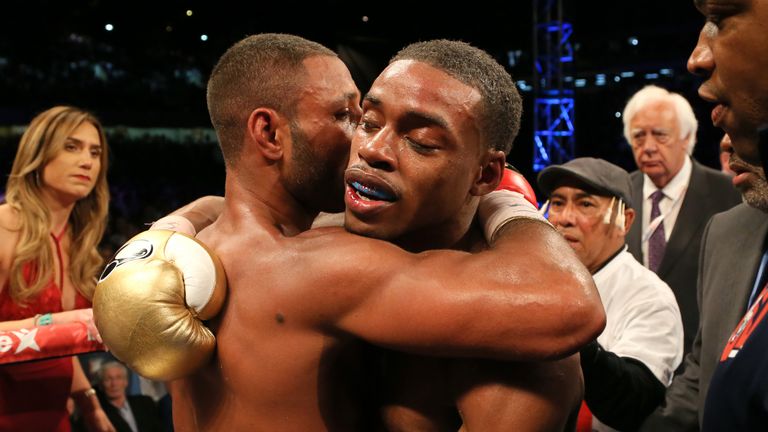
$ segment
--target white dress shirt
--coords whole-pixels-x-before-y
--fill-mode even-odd
[[[115,405],[121,415],[128,425],[130,429],[134,432],[138,432],[138,428],[137,423],[129,404],[127,399],[125,399],[123,405],[119,406]]]
[[[654,273],[642,265],[628,252],[626,245],[623,250],[596,273],[593,277],[606,313],[606,326],[597,340],[604,349],[622,357],[633,358],[643,363],[665,387],[669,387],[675,370],[682,360],[683,352],[683,325],[676,299],[670,287]],[[600,422],[598,418],[593,418],[592,429],[598,431],[611,431],[615,430]]]

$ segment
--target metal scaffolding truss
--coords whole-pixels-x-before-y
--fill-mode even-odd
[[[573,62],[573,50],[570,39],[573,30],[571,25],[562,21],[562,0],[534,0],[534,97],[534,147],[533,168],[536,173],[550,164],[561,164],[573,158],[575,145],[574,126],[574,103],[572,82],[565,82],[564,78]]]

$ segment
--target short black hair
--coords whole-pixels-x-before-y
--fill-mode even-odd
[[[465,84],[478,90],[482,98],[479,115],[481,132],[485,138],[489,148],[502,151],[508,154],[519,131],[522,112],[522,99],[510,74],[495,60],[487,52],[461,41],[440,39],[410,44],[402,49],[390,60],[390,64],[400,60],[412,60],[425,63],[443,71]]]
[[[207,103],[211,122],[217,132],[225,162],[229,167],[241,152],[242,136],[248,116],[256,107],[268,107],[291,116],[295,111],[301,82],[306,73],[303,63],[305,59],[315,56],[338,56],[333,51],[317,43],[289,34],[266,33],[248,36],[236,43],[223,54],[213,69],[207,85]]]

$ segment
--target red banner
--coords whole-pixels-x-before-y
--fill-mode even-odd
[[[85,323],[69,323],[35,327],[27,329],[0,331],[0,364],[14,363],[26,361],[74,355],[83,353],[106,350],[105,346],[97,341],[93,335],[89,333]]]

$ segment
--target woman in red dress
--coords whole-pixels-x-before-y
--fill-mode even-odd
[[[0,205],[0,331],[79,321],[92,325],[91,297],[102,261],[96,249],[105,229],[109,195],[106,178],[107,164],[107,145],[101,123],[88,112],[70,106],[56,106],[35,117],[21,138],[6,188],[6,202]],[[66,399],[71,395],[83,414],[90,429],[98,431],[114,430],[101,407],[76,357],[65,357],[0,366],[0,431],[70,431]]]

